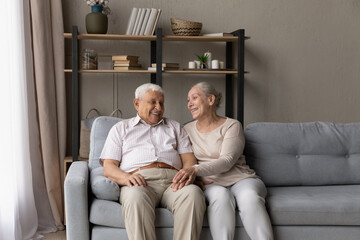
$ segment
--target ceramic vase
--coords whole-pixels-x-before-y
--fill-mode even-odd
[[[88,34],[106,34],[107,32],[108,24],[108,20],[107,15],[106,15],[102,13],[102,8],[104,8],[100,5],[93,5],[95,6],[91,6],[91,8],[92,12],[86,15],[86,29]]]

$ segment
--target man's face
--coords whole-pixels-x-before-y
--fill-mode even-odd
[[[143,120],[150,125],[158,123],[162,118],[164,111],[164,95],[159,92],[148,90],[141,99],[134,99],[134,105],[141,119]]]

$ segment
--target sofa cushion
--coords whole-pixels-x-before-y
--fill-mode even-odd
[[[268,193],[266,202],[271,220],[273,225],[360,225],[360,185],[340,185],[338,186],[313,186],[291,187],[274,187],[268,188]]]
[[[98,225],[104,226],[113,227],[125,228],[125,225],[122,214],[122,205],[118,202],[97,199],[93,199],[90,208],[90,214],[89,218],[91,223]],[[168,209],[164,208],[156,208],[156,212],[155,227],[173,227],[174,220],[173,215]],[[238,211],[236,211],[235,221],[236,227],[242,227],[243,225]],[[209,227],[206,212],[205,214],[203,224],[204,227]]]
[[[103,167],[100,167],[93,169],[90,174],[90,183],[92,192],[95,196],[96,198],[106,200],[114,201],[118,201],[120,196],[120,189],[119,185],[114,182],[103,175]]]
[[[322,122],[314,122],[312,123],[256,123],[248,125],[245,129],[246,146],[245,147],[245,154],[247,162],[256,172],[262,179],[267,186],[322,185],[353,184],[360,184],[360,123],[338,124]]]
[[[122,215],[122,207],[120,203],[116,202],[96,199],[95,198],[91,204],[90,211],[90,222],[97,225],[125,228],[124,221]],[[164,208],[156,208],[156,214],[155,227],[173,227],[173,215],[168,209]]]
[[[99,159],[105,142],[108,134],[113,125],[122,120],[122,119],[114,117],[105,116],[101,116],[97,118],[96,118],[93,124],[91,129],[90,140],[90,145],[89,164],[89,168],[92,169],[99,167],[100,167]]]

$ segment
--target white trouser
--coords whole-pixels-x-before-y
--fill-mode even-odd
[[[264,183],[259,178],[248,178],[243,180],[242,180],[231,186],[225,187],[213,184],[206,186],[205,195],[209,205],[207,209],[209,225],[213,240],[233,240],[235,232],[235,207],[238,206],[239,211],[242,222],[247,233],[252,240],[273,240],[273,233],[271,223],[265,207],[265,197],[267,193]]]

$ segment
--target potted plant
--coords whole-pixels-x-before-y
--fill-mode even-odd
[[[207,63],[208,55],[206,54],[202,55],[196,55],[198,59],[200,62],[200,69],[204,69],[208,68]]]

